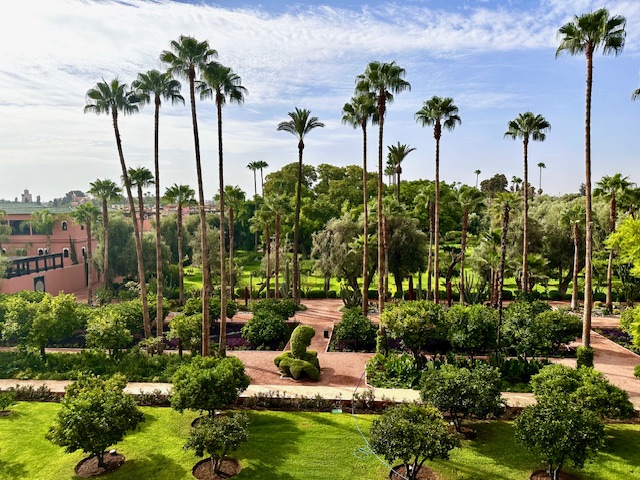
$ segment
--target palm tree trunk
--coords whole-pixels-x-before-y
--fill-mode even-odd
[[[231,206],[229,209],[229,280],[231,300],[233,301],[235,298],[235,284],[234,257],[234,210]]]
[[[270,262],[271,242],[270,237],[270,229],[267,223],[265,230],[266,230],[266,251],[267,255],[266,262],[266,298],[269,298],[270,282],[270,271],[271,267]]]
[[[93,295],[91,277],[91,271],[93,259],[92,254],[92,228],[91,219],[88,219],[86,226],[87,232],[87,240],[88,238],[87,247],[87,259],[88,291],[88,305],[91,306],[93,305]]]
[[[384,234],[384,296],[385,302],[388,298],[389,294],[388,286],[389,276],[389,235],[388,218],[383,216],[384,228],[383,226]]]
[[[207,228],[204,198],[199,139],[197,123],[195,96],[195,88],[194,84],[195,76],[195,72],[189,72],[189,82],[192,122],[195,149],[196,169],[198,186],[199,204],[199,212],[201,236],[202,266],[202,277],[203,281],[202,294],[202,315],[203,319],[202,332],[202,356],[209,356],[210,346],[210,321],[209,312],[211,277],[208,254],[207,241],[206,234]]]
[[[384,295],[384,257],[383,246],[384,238],[382,208],[383,176],[384,175],[383,166],[383,138],[384,116],[385,103],[384,102],[384,91],[381,91],[378,96],[378,119],[379,131],[378,154],[378,164],[377,219],[378,260],[378,295],[379,313],[383,313],[385,300]],[[384,336],[384,327],[380,322],[380,332]]]
[[[433,287],[434,291],[434,302],[439,304],[439,224],[439,202],[440,198],[439,177],[439,154],[440,146],[439,148],[440,134],[440,124],[436,123],[434,130],[434,135],[436,142],[435,171],[435,200],[434,231],[434,283]]]
[[[574,223],[573,228],[574,250],[573,277],[572,282],[573,282],[572,289],[571,309],[574,311],[577,311],[579,307],[578,292],[578,282],[579,260],[579,227],[577,223]]]
[[[275,295],[275,299],[280,297],[279,277],[280,261],[280,237],[281,223],[280,214],[276,212],[275,227],[276,230],[275,235]]]
[[[111,289],[111,285],[109,275],[109,241],[108,218],[108,209],[107,198],[105,197],[102,202],[103,231],[103,280],[105,289]]]
[[[138,184],[137,189],[138,196],[139,216],[139,230],[141,235],[143,234],[144,230],[144,204],[143,199],[142,186]],[[132,217],[135,219],[135,216]]]
[[[460,272],[460,299],[459,301],[462,306],[465,302],[464,292],[465,284],[464,276],[465,272],[465,259],[466,245],[468,225],[468,211],[465,209],[463,212],[462,222],[461,245]]]
[[[583,322],[582,345],[585,347],[590,347],[591,315],[592,311],[592,239],[593,237],[591,185],[591,131],[590,133],[591,111],[592,76],[593,62],[593,46],[588,43],[586,52],[587,62],[586,95],[585,120],[585,203],[586,207],[585,260],[584,311]]]
[[[528,138],[525,138],[523,142],[524,154],[524,168],[523,209],[523,248],[522,271],[522,280],[521,285],[523,293],[529,292],[528,260],[527,258],[528,254]]]
[[[220,210],[220,242],[221,294],[220,326],[219,339],[219,353],[221,357],[226,356],[226,342],[227,298],[226,283],[225,234],[225,214],[224,191],[224,173],[222,133],[222,98],[218,92],[216,100],[218,123],[217,127],[218,133],[219,166]]]
[[[295,214],[294,235],[293,258],[293,274],[292,278],[293,296],[296,306],[300,303],[298,286],[299,286],[298,252],[299,246],[299,226],[301,203],[302,166],[304,144],[301,138],[298,145],[299,154],[298,167],[298,176],[296,188],[296,203]]]
[[[261,187],[262,195],[264,198],[264,183],[263,170],[264,169],[260,168],[261,176]]]
[[[609,253],[609,257],[607,271],[607,283],[606,306],[606,310],[610,315],[612,311],[612,285],[613,263],[614,252],[612,248]],[[610,207],[609,230],[610,235],[615,231],[616,209],[616,204],[615,189],[611,194]]]
[[[183,254],[183,240],[182,209],[183,207],[181,203],[178,203],[178,209],[177,218],[178,226],[177,224],[178,242],[178,254],[179,276],[179,299],[180,305],[184,305],[185,301],[184,288],[184,277]]]
[[[368,203],[367,180],[367,141],[366,122],[363,122],[362,126],[363,134],[363,234],[364,238],[363,251],[363,277],[362,300],[362,307],[363,317],[367,319],[368,311],[368,272],[369,268],[368,253]]]
[[[432,201],[429,208],[429,250],[428,254],[427,277],[427,287],[426,296],[425,300],[429,301],[429,297],[431,293],[432,285],[432,267],[433,245],[433,240],[435,224],[434,217],[435,206]]]
[[[501,334],[501,328],[503,313],[503,299],[504,277],[505,264],[506,254],[507,234],[509,219],[510,207],[508,203],[505,203],[503,211],[503,216],[501,238],[501,250],[500,263],[498,275],[499,283],[497,291],[498,315],[497,345],[500,346]]]
[[[257,196],[257,175],[256,170],[255,168],[251,170],[253,170],[254,182],[254,200]]]
[[[156,336],[162,336],[163,332],[163,324],[164,320],[163,309],[163,282],[162,259],[161,237],[160,226],[160,190],[159,167],[159,120],[160,98],[156,95],[155,104],[155,116],[154,147],[155,204],[156,240],[156,270],[157,292]]]
[[[131,186],[128,175],[122,147],[117,118],[117,110],[112,109],[112,118],[117,147],[122,171],[122,175],[124,180],[132,218],[134,230],[134,236],[136,247],[136,252],[138,267],[138,278],[140,286],[140,290],[143,312],[143,326],[145,338],[151,338],[151,331],[147,298],[147,294],[142,253],[142,248],[141,237],[135,215],[135,207],[133,197],[131,191]]]

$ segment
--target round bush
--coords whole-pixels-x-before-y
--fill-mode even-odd
[[[364,317],[359,307],[348,310],[344,313],[340,322],[334,327],[333,336],[335,344],[339,349],[355,351],[364,350],[375,350],[377,329],[369,319]]]
[[[270,346],[286,340],[289,330],[281,316],[273,312],[263,311],[258,311],[242,328],[242,336],[255,347]]]

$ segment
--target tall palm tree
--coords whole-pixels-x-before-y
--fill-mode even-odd
[[[195,88],[196,76],[218,54],[215,50],[210,48],[207,41],[200,42],[192,37],[181,35],[178,40],[171,41],[169,50],[163,51],[160,56],[160,60],[168,65],[168,72],[175,76],[189,80],[189,88],[192,123],[194,139],[196,170],[198,186],[198,193],[201,240],[203,285],[202,294],[203,321],[202,342],[202,356],[208,356],[210,347],[210,331],[209,310],[211,275],[207,250],[205,202],[202,174],[199,137],[196,110]]]
[[[266,161],[260,160],[258,161],[257,162],[259,171],[260,169],[261,179],[261,190],[263,197],[264,195],[264,178],[263,171],[264,169],[269,167],[268,163]]]
[[[546,137],[546,133],[551,127],[549,122],[542,116],[528,111],[520,114],[513,120],[508,123],[508,128],[503,137],[515,140],[521,137],[523,144],[523,163],[524,167],[523,196],[523,248],[522,271],[521,288],[524,293],[529,293],[528,256],[528,202],[529,194],[528,171],[528,148],[530,140],[543,142]]]
[[[222,123],[222,108],[227,102],[242,105],[247,91],[241,84],[241,78],[228,67],[224,66],[217,62],[210,62],[202,69],[201,76],[202,80],[199,84],[201,99],[212,98],[215,102],[217,114],[218,160],[219,183],[220,237],[220,262],[221,284],[221,302],[219,348],[220,355],[225,357],[226,353],[227,288],[226,279],[225,236],[225,198]]]
[[[603,176],[601,180],[596,183],[596,187],[593,193],[597,196],[601,196],[607,198],[610,204],[609,221],[609,234],[613,233],[616,227],[617,209],[617,203],[619,198],[623,196],[625,191],[632,186],[632,182],[628,181],[628,176],[623,177],[621,173],[617,173],[612,176]],[[611,314],[612,308],[612,286],[613,266],[614,248],[609,249],[609,256],[607,272],[607,283],[606,306],[607,311]]]
[[[476,176],[476,183],[475,188],[478,189],[479,175],[481,174],[481,170],[477,169],[474,172],[474,173]]]
[[[184,271],[183,262],[184,258],[183,251],[183,211],[184,207],[190,204],[194,201],[195,192],[187,185],[181,185],[175,184],[166,189],[164,197],[170,202],[177,204],[177,239],[178,243],[177,248],[178,254],[179,276],[179,301],[182,306],[185,301],[184,290]]]
[[[364,72],[356,77],[356,92],[369,92],[374,94],[376,99],[378,120],[378,170],[377,211],[382,212],[383,182],[383,147],[384,119],[386,111],[387,103],[392,103],[395,94],[411,90],[411,85],[404,78],[407,72],[393,61],[389,63],[375,61],[369,63]],[[383,255],[383,248],[384,236],[382,215],[378,215],[378,270],[381,271],[384,260]],[[383,276],[379,274],[378,279],[379,313],[383,312],[385,302]],[[384,334],[383,326],[380,332]]]
[[[543,169],[546,169],[546,167],[545,163],[541,162],[540,161],[537,165],[537,166],[539,169],[539,187],[538,194],[542,194],[541,182],[542,172]]]
[[[162,99],[169,101],[173,104],[178,103],[184,104],[184,99],[180,93],[181,83],[173,78],[170,72],[161,73],[157,70],[151,70],[145,73],[139,73],[137,79],[131,84],[143,104],[154,102],[154,173],[155,195],[156,251],[157,308],[156,323],[158,337],[162,334],[163,322],[163,286],[162,255],[160,225],[160,186],[159,163],[159,115]]]
[[[417,149],[405,144],[401,144],[398,141],[397,145],[388,146],[388,157],[391,161],[395,167],[396,181],[396,193],[397,201],[400,202],[400,178],[402,173],[401,162],[405,159],[407,155]]]
[[[241,211],[245,203],[245,192],[236,186],[227,185],[225,188],[225,199],[229,215],[229,282],[232,301],[235,297],[235,274],[234,267],[235,215]]]
[[[453,103],[453,99],[449,97],[443,97],[433,96],[432,98],[424,102],[423,107],[415,114],[416,120],[423,126],[429,126],[433,125],[433,135],[436,142],[435,165],[435,206],[434,219],[435,223],[434,238],[434,245],[435,249],[434,256],[434,301],[438,304],[439,298],[439,281],[438,276],[439,270],[439,209],[440,197],[439,174],[440,148],[440,141],[442,133],[442,129],[453,130],[461,121],[457,106]]]
[[[253,172],[254,182],[254,198],[257,197],[257,172],[260,168],[259,163],[258,161],[251,161],[247,166],[247,168],[251,170]]]
[[[605,55],[612,53],[617,56],[623,49],[626,35],[625,29],[626,21],[625,17],[619,15],[611,16],[606,8],[602,8],[579,16],[575,15],[573,20],[560,27],[558,34],[561,41],[556,53],[556,57],[565,52],[572,56],[585,54],[587,63],[586,80],[585,135],[585,207],[586,211],[585,256],[585,269],[584,308],[582,346],[590,347],[591,314],[592,310],[592,218],[591,177],[591,105],[593,74],[593,55],[600,47]]]
[[[265,198],[266,206],[273,214],[275,221],[275,264],[274,268],[275,272],[275,279],[274,294],[275,298],[279,298],[280,294],[280,285],[279,281],[280,269],[280,253],[281,245],[282,223],[283,217],[286,218],[290,213],[290,202],[286,195],[278,194],[268,196]]]
[[[139,217],[136,221],[135,212],[132,212],[132,218],[134,222],[139,221],[139,227],[140,232],[144,232],[144,216],[145,218],[144,196],[142,190],[154,184],[154,177],[151,171],[145,167],[128,167],[128,175],[131,187],[136,188],[138,201],[139,213]]]
[[[284,131],[295,135],[298,140],[298,175],[296,187],[296,200],[294,226],[293,267],[293,293],[296,304],[299,304],[299,275],[298,260],[299,238],[299,226],[301,202],[302,174],[302,165],[305,135],[315,128],[324,127],[323,123],[319,121],[317,117],[311,117],[311,111],[304,109],[300,109],[296,107],[294,111],[288,113],[291,120],[280,123],[277,128],[278,131]]]
[[[458,193],[458,202],[462,209],[462,223],[461,246],[460,271],[460,303],[465,304],[464,290],[465,286],[464,280],[465,268],[465,258],[467,242],[468,223],[469,215],[480,207],[484,201],[484,197],[480,191],[476,188],[470,187],[462,185]]]
[[[416,197],[416,208],[427,210],[429,218],[429,246],[427,268],[427,289],[425,299],[429,301],[429,297],[431,290],[432,257],[433,253],[433,240],[435,225],[434,221],[435,209],[435,184],[432,183],[422,188]]]
[[[103,279],[105,288],[110,288],[110,283],[108,257],[109,236],[108,233],[108,205],[110,201],[119,201],[122,190],[116,183],[109,179],[102,180],[98,179],[90,184],[91,188],[87,192],[98,198],[102,204],[102,215],[103,251]]]
[[[344,105],[342,111],[342,124],[351,125],[354,129],[358,127],[362,129],[363,143],[363,236],[363,277],[362,304],[363,316],[366,318],[368,314],[368,275],[369,269],[368,246],[368,200],[367,177],[367,128],[370,117],[373,123],[377,122],[376,102],[374,93],[369,92],[363,92],[352,97],[350,102]]]
[[[521,185],[524,181],[522,179],[514,175],[515,176],[512,176],[511,184],[512,182],[511,191],[514,192],[519,192],[521,189]]]
[[[93,112],[97,114],[105,113],[111,115],[123,179],[133,220],[134,234],[138,267],[138,278],[140,285],[140,292],[143,309],[143,324],[145,337],[150,339],[151,333],[146,288],[144,267],[143,263],[141,233],[135,220],[135,207],[129,178],[124,156],[118,122],[118,115],[120,111],[124,115],[137,113],[139,100],[133,91],[129,90],[128,86],[116,78],[109,83],[104,81],[98,82],[96,86],[88,91],[86,95],[87,104],[84,108],[84,113]]]
[[[575,311],[579,308],[578,289],[579,257],[580,225],[584,225],[585,219],[585,209],[583,205],[574,205],[571,207],[566,209],[561,215],[560,220],[562,224],[571,228],[574,246],[574,255],[573,270],[572,287],[571,310]]]
[[[271,230],[273,219],[272,213],[266,204],[264,202],[254,213],[254,214],[250,221],[250,230],[253,232],[263,232],[264,244],[265,244],[263,249],[266,253],[265,283],[266,291],[266,298],[269,298],[270,294],[270,286],[271,266],[270,262],[271,252]]]
[[[88,302],[89,306],[93,305],[93,296],[91,278],[91,271],[93,264],[92,241],[92,227],[99,217],[100,211],[96,206],[88,202],[78,206],[71,214],[72,218],[79,223],[86,226],[87,240],[87,253],[86,262],[87,268]]]

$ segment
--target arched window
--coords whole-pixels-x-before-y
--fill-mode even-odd
[[[65,258],[69,258],[69,250],[68,248],[64,248],[63,251],[63,257]]]
[[[67,231],[68,227],[68,225],[66,221],[62,221],[61,226],[63,231]]]
[[[84,246],[83,246],[81,250],[83,258],[84,257],[86,256],[86,250]]]

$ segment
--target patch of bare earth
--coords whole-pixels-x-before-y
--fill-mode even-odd
[[[99,466],[97,457],[90,457],[83,460],[75,467],[75,472],[79,477],[86,478],[94,477],[107,474],[116,470],[124,464],[126,458],[122,454],[106,452],[104,456],[104,467]]]
[[[199,462],[193,467],[192,472],[194,477],[199,480],[222,480],[230,478],[238,474],[242,470],[239,463],[236,459],[230,458],[223,459],[219,473],[214,472],[212,463],[210,457]]]
[[[530,479],[533,480],[549,480],[553,477],[545,470],[537,470],[531,474]],[[580,480],[580,477],[575,476],[571,474],[564,472],[560,472],[559,477],[560,480]]]
[[[419,480],[437,480],[438,478],[437,474],[429,468],[424,465],[418,472],[416,479]],[[400,466],[394,467],[389,476],[390,480],[403,480],[408,477],[406,477],[406,470],[404,465]]]

